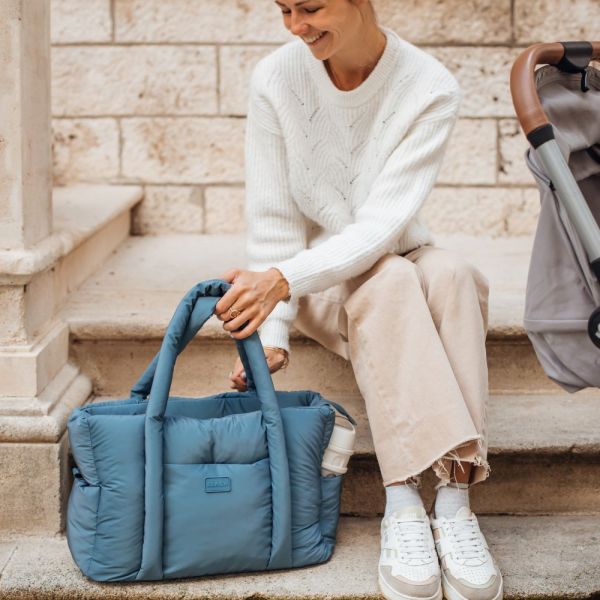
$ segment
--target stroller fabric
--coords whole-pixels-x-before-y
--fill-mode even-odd
[[[235,341],[247,375],[247,392],[229,392],[202,398],[169,397],[176,357],[213,313],[215,305],[231,284],[217,279],[198,283],[183,298],[169,324],[159,352],[132,389],[130,399],[92,404],[73,410],[68,422],[69,440],[76,465],[67,516],[67,540],[73,558],[83,573],[96,581],[155,580],[231,572],[267,570],[296,567],[327,561],[334,550],[340,505],[341,476],[321,477],[320,465],[335,423],[335,407],[353,423],[345,409],[312,391],[275,392],[258,333]]]
[[[587,333],[588,321],[591,314],[600,304],[600,286],[589,265],[585,250],[569,218],[555,193],[550,177],[543,171],[535,150],[531,147],[526,153],[526,162],[536,181],[540,192],[541,206],[527,281],[524,325],[540,363],[549,377],[569,392],[575,392],[583,388],[600,386],[600,349],[593,344]],[[554,129],[556,141],[593,214],[596,223],[600,223],[600,161],[596,152],[600,139],[600,72],[588,67],[588,92],[582,92],[580,88],[581,75],[564,73],[554,66],[544,66],[536,72],[536,84],[543,109]]]

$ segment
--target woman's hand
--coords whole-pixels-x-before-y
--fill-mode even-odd
[[[214,313],[219,320],[225,321],[223,328],[235,339],[241,340],[253,334],[272,311],[278,302],[285,299],[289,296],[289,286],[287,281],[280,271],[274,267],[264,272],[258,272],[239,269],[231,269],[219,278],[233,284],[218,302],[215,307]],[[233,333],[245,323],[247,323],[243,330]]]
[[[247,383],[243,365],[238,355],[233,370],[230,374],[229,377],[232,383],[231,388],[240,391],[247,391]],[[270,373],[274,373],[284,365],[285,361],[284,350],[274,350],[268,347],[265,351],[265,356],[269,367]]]

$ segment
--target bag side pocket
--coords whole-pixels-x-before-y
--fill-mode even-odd
[[[336,534],[339,517],[341,500],[341,491],[343,475],[339,474],[330,477],[320,476],[321,490],[321,501],[320,522],[321,532],[324,538],[325,542],[331,544],[332,550],[336,540]]]
[[[89,483],[83,478],[78,468],[74,466],[73,470],[74,480],[68,503],[66,535],[69,548],[74,559],[78,566],[85,575],[89,577],[95,542],[97,517],[100,495],[100,487]]]

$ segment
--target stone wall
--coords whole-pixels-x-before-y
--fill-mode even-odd
[[[244,176],[243,159],[244,120],[248,78],[256,61],[292,37],[283,26],[279,10],[271,0],[52,0],[52,94],[55,185],[76,181],[144,184],[146,197],[135,215],[135,234],[153,234],[169,232],[223,233],[243,231]],[[422,212],[433,231],[453,231],[500,236],[532,233],[536,221],[539,196],[522,158],[527,145],[514,116],[508,85],[510,67],[522,48],[536,42],[597,38],[600,31],[600,5],[595,0],[373,0],[381,23],[440,59],[456,76],[464,91],[464,102],[436,187]]]

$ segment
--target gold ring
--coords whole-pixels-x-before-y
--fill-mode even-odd
[[[240,315],[241,313],[242,312],[238,309],[230,309],[229,314],[231,319],[232,319]]]

